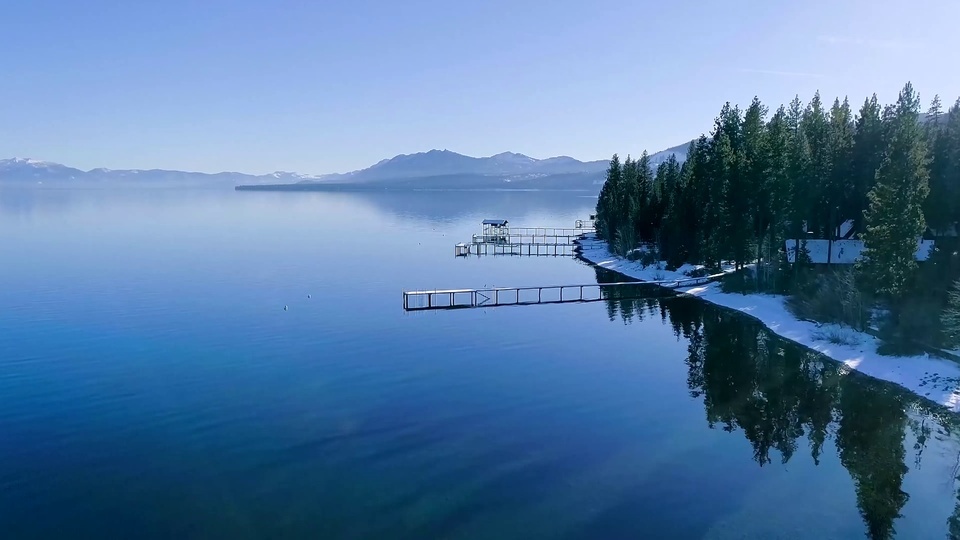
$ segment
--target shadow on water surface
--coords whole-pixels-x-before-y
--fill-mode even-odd
[[[914,465],[919,468],[924,449],[933,432],[944,438],[957,430],[958,419],[941,408],[890,383],[879,381],[845,369],[842,365],[770,333],[759,322],[735,312],[689,297],[635,299],[631,291],[605,290],[608,315],[612,321],[619,317],[626,323],[654,316],[671,325],[676,336],[688,340],[688,388],[691,396],[702,400],[708,427],[732,433],[739,432],[751,443],[754,461],[762,468],[776,460],[785,465],[800,451],[799,442],[806,437],[813,462],[819,466],[826,441],[832,440],[840,461],[854,482],[857,505],[869,539],[886,539],[895,537],[895,524],[910,496],[904,489],[907,429],[913,434]],[[957,505],[947,523],[949,539],[960,539],[960,492]],[[598,283],[615,283],[622,277],[595,267]]]

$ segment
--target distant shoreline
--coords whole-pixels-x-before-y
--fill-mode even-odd
[[[405,185],[390,186],[383,184],[335,184],[312,183],[308,184],[282,184],[238,185],[234,187],[235,191],[329,192],[403,192],[418,191],[441,192],[457,191],[468,192],[579,192],[594,193],[594,189],[578,188],[548,188],[512,187],[420,187]]]

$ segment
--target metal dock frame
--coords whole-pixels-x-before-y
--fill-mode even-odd
[[[408,311],[494,307],[512,305],[527,305],[604,301],[603,292],[604,288],[631,286],[638,292],[636,298],[644,298],[650,296],[650,289],[672,289],[709,283],[724,274],[676,280],[604,283],[516,287],[504,287],[473,289],[416,290],[403,292],[403,310]],[[537,291],[535,299],[531,293],[522,298],[520,293]],[[550,292],[549,298],[544,300],[544,291]],[[596,290],[596,294],[589,294]]]

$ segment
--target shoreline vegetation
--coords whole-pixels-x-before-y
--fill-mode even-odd
[[[904,391],[900,385],[863,374],[816,351],[776,335],[755,314],[725,307],[708,298],[682,294],[666,301],[652,297],[638,298],[628,286],[608,288],[604,301],[611,322],[619,318],[626,324],[652,319],[670,327],[677,340],[686,342],[687,386],[694,401],[702,401],[708,428],[743,434],[757,464],[793,469],[797,457],[811,459],[815,468],[834,458],[849,473],[867,537],[874,539],[893,538],[898,531],[910,537],[940,537],[940,531],[919,532],[900,519],[915,513],[908,506],[911,492],[908,471],[920,471],[923,459],[930,441],[943,441],[958,429],[959,415],[915,392]],[[606,268],[624,263],[632,274],[664,272],[654,264],[645,266],[610,254],[610,265],[591,264],[598,283],[625,282],[625,274]],[[949,491],[957,492],[952,480],[956,476],[955,453],[949,454],[946,468],[934,466],[933,479],[948,479]],[[960,539],[960,503],[956,503],[947,521],[947,538]],[[598,260],[608,246],[590,238],[585,246]],[[776,525],[764,535],[775,536],[785,529]]]
[[[874,94],[855,115],[846,97],[825,108],[818,92],[805,107],[797,97],[767,118],[768,109],[756,97],[745,111],[725,103],[710,133],[691,142],[685,162],[670,158],[654,170],[645,151],[639,159],[613,157],[597,202],[596,238],[582,241],[582,257],[599,266],[644,281],[729,272],[719,283],[680,291],[755,316],[774,332],[873,377],[893,382],[960,413],[960,363],[939,359],[917,351],[948,351],[960,348],[960,99],[945,112],[937,96],[925,114],[920,113],[920,98],[908,82],[893,105],[881,106]]]
[[[883,344],[882,340],[872,335],[836,325],[800,319],[789,310],[787,296],[761,293],[746,294],[723,292],[721,283],[715,282],[707,285],[678,288],[676,292],[745,314],[759,321],[773,333],[825,356],[851,369],[871,377],[896,384],[955,413],[960,413],[960,364],[948,359],[934,357],[928,354],[912,356],[889,356],[880,354],[878,350]],[[695,269],[666,270],[663,263],[646,264],[639,261],[631,261],[612,252],[606,241],[593,237],[588,237],[579,241],[580,257],[591,264],[631,279],[651,281],[689,278]],[[724,270],[732,271],[732,264]]]

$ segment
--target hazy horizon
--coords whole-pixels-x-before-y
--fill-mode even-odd
[[[298,171],[290,169],[279,169],[263,173],[259,172],[255,173],[234,169],[228,169],[216,171],[203,171],[178,169],[171,167],[157,167],[153,168],[135,167],[120,169],[99,166],[90,168],[84,168],[53,159],[39,159],[32,156],[14,156],[0,157],[0,161],[8,161],[12,160],[38,164],[42,163],[62,165],[88,172],[99,170],[117,171],[124,170],[137,171],[160,170],[205,174],[212,174],[231,173],[260,176],[278,173],[295,173],[313,176],[322,176],[344,174],[366,169],[384,161],[407,155],[423,154],[434,151],[447,151],[477,159],[491,158],[505,153],[519,154],[540,161],[557,158],[571,158],[585,163],[599,161],[606,161],[610,157],[597,160],[587,160],[568,155],[558,155],[543,157],[532,156],[519,152],[508,150],[485,156],[475,156],[454,150],[439,148],[434,148],[408,154],[400,154],[387,157],[359,168],[347,171],[330,171],[326,172]],[[652,154],[661,150],[649,152]]]

